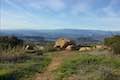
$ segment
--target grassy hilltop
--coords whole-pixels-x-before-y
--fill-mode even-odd
[[[112,50],[104,49],[96,49],[89,51],[83,51],[83,52],[76,50],[68,51],[70,50],[58,50],[53,47],[55,43],[56,42],[51,41],[41,42],[27,42],[16,37],[0,37],[0,51],[1,49],[0,58],[0,80],[49,80],[47,79],[52,80],[120,80],[120,57],[119,52],[120,48],[118,43],[119,43],[119,36],[114,36],[116,37],[106,38],[104,44],[110,47],[111,47]],[[27,45],[33,46],[33,50],[27,49],[26,48]]]

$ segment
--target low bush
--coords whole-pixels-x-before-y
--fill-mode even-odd
[[[44,48],[43,52],[52,52],[57,50],[52,46],[54,46],[54,42],[48,42],[42,46],[44,46]]]
[[[0,63],[0,80],[32,80],[33,77],[36,73],[41,72],[47,67],[51,60],[51,57],[46,55],[42,56],[35,55],[31,55],[32,57],[28,60],[24,60],[23,62],[9,63],[11,62],[4,63]]]
[[[117,36],[114,36],[107,38],[104,39],[104,44],[108,46],[110,46],[114,43],[120,42],[120,36],[119,35],[115,35]]]
[[[5,50],[6,49],[15,47],[19,45],[23,45],[23,40],[16,38],[18,37],[12,36],[0,36],[0,50],[3,50],[1,49]]]
[[[120,42],[116,42],[111,45],[111,46],[113,50],[113,53],[118,54],[120,54]]]
[[[116,36],[114,36],[109,38],[105,38],[104,43],[106,46],[111,47],[114,54],[120,54],[120,36],[118,35]]]
[[[57,69],[54,74],[55,76],[55,80],[68,80],[68,77],[74,75],[75,75],[79,78],[75,80],[119,80],[120,76],[120,71],[119,73],[120,65],[120,60],[119,58],[115,58],[108,56],[110,57],[104,56],[99,56],[91,55],[83,54],[79,54],[81,55],[77,55],[73,56],[70,58],[64,60],[63,63],[60,68]],[[113,70],[116,70],[117,74],[113,72],[115,71]]]

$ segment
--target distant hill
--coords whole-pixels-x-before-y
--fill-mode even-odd
[[[13,35],[21,38],[25,38],[26,36],[26,39],[29,35],[29,38],[34,38],[36,39],[41,38],[41,37],[46,39],[47,40],[54,40],[59,37],[66,37],[74,39],[77,39],[81,37],[90,37],[96,40],[102,40],[106,37],[109,37],[113,35],[120,35],[120,31],[107,31],[93,30],[84,30],[70,29],[60,29],[56,30],[0,30],[0,35]]]

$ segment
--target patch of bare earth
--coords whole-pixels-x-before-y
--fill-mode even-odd
[[[67,51],[64,51],[56,53],[58,55],[53,56],[52,61],[48,66],[47,68],[43,73],[37,74],[35,79],[33,80],[54,80],[53,72],[58,68],[59,68],[64,58],[65,58],[73,54],[72,52]]]
[[[72,75],[66,79],[64,80],[81,80],[78,78],[80,77],[74,74]]]
[[[61,52],[56,52],[53,57],[51,62],[48,66],[44,72],[37,74],[33,80],[54,80],[54,74],[53,76],[54,71],[58,69],[62,63],[63,61],[63,59],[74,56],[76,52],[70,51],[59,51]],[[95,55],[102,55],[107,53],[109,52],[103,51],[102,50],[99,54],[98,51],[93,51],[88,54]],[[71,75],[71,76],[66,79],[68,80],[80,80],[78,76],[74,74],[75,75]]]

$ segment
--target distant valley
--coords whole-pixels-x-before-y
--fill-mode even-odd
[[[95,40],[102,41],[105,37],[109,37],[115,35],[120,35],[120,31],[108,31],[92,30],[85,30],[69,29],[58,29],[56,30],[0,30],[0,36],[9,35],[13,35],[23,39],[27,39],[39,41],[40,40],[44,40],[42,39],[46,40],[50,40],[53,41],[58,38],[61,37],[65,37],[70,38],[76,40],[80,38],[81,38],[85,37],[83,38],[89,37]]]

